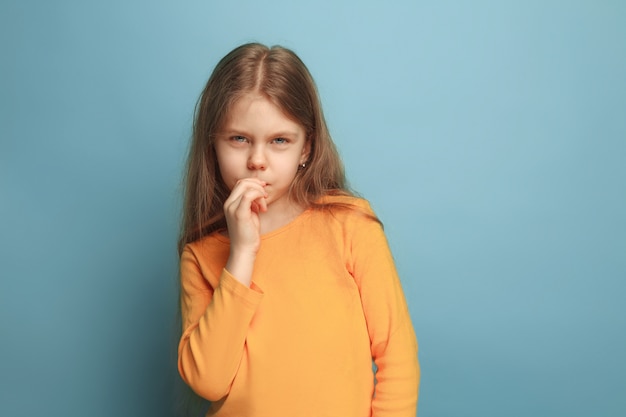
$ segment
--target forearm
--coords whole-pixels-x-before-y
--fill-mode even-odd
[[[246,287],[237,282],[228,272],[224,271],[211,301],[197,323],[190,326],[185,331],[180,341],[178,365],[181,376],[186,383],[198,394],[210,400],[217,400],[227,394],[229,390],[245,349],[245,341],[251,320],[262,297],[262,293]]]
[[[374,359],[377,365],[375,396],[372,403],[372,417],[415,417],[416,413],[419,389],[420,371],[417,353],[417,346],[412,327],[410,323],[395,333],[383,350],[377,354],[382,355]]]
[[[256,253],[251,251],[231,250],[231,252],[225,268],[235,279],[245,286],[249,287],[251,283],[254,266],[254,262],[256,257]]]

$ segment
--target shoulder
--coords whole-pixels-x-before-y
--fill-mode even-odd
[[[213,233],[198,240],[185,245],[182,251],[180,259],[180,266],[181,280],[198,282],[197,286],[204,288],[206,280],[212,288],[217,286],[221,272],[226,263],[229,251],[229,247],[227,241],[217,233]]]
[[[327,195],[318,200],[314,209],[319,212],[331,222],[338,223],[342,230],[365,227],[369,225],[376,227],[383,226],[373,210],[369,201],[363,198],[349,195]]]
[[[186,244],[183,249],[181,255],[181,259],[188,258],[196,259],[200,261],[204,259],[210,259],[228,250],[229,246],[228,239],[220,235],[219,232],[214,232],[210,234],[190,243]]]
[[[318,204],[332,209],[333,207],[340,208],[350,208],[363,211],[368,213],[374,216],[374,213],[368,200],[363,198],[350,195],[326,195],[321,198],[317,201],[317,205]]]

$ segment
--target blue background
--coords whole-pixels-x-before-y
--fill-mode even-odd
[[[341,151],[352,186],[368,198],[384,222],[402,278],[419,342],[422,373],[419,416],[625,416],[626,404],[626,1],[283,1],[33,1],[3,0],[0,6],[0,416],[167,416],[175,413],[180,389],[175,368],[177,292],[177,236],[182,171],[195,102],[215,63],[234,46],[252,40],[294,48],[308,66],[317,81],[331,131]]]

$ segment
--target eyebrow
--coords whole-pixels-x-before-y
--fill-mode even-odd
[[[229,136],[234,135],[239,135],[247,137],[252,137],[254,136],[242,129],[238,130],[239,129],[230,129],[220,132],[223,135]],[[293,138],[298,136],[297,132],[291,131],[280,131],[267,136],[272,138],[285,137]]]

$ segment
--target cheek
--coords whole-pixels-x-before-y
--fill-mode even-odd
[[[236,165],[233,163],[232,158],[228,158],[227,156],[218,154],[217,158],[218,168],[221,175],[222,179],[227,187],[231,190],[234,186],[236,182],[237,178],[237,173],[235,169]]]
[[[298,167],[297,166],[289,165],[285,170],[284,172],[286,173],[286,177],[290,179],[290,182],[294,182],[293,181],[297,175],[298,171]]]
[[[232,177],[229,172],[224,170],[220,168],[220,174],[223,182],[229,190],[233,190],[234,184],[232,180]]]
[[[278,169],[283,175],[289,175],[293,174],[294,176],[297,171],[299,164],[299,160],[290,155],[288,158],[277,158],[273,161],[272,165]]]

